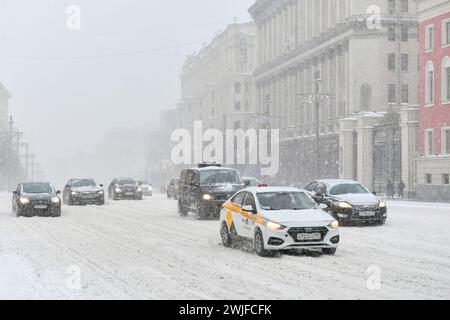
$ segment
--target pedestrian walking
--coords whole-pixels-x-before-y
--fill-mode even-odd
[[[398,199],[403,199],[404,197],[404,191],[406,187],[405,183],[401,180],[398,186]]]

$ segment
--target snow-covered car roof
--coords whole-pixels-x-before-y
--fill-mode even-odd
[[[305,192],[302,190],[297,188],[291,187],[250,187],[243,190],[248,191],[254,193],[263,193],[282,192]]]
[[[207,167],[200,168],[196,167],[192,168],[193,170],[204,171],[212,171],[210,170],[219,171],[231,171],[229,170],[235,171],[239,171],[233,168],[222,167],[214,166],[209,166]]]
[[[338,179],[328,179],[324,180],[319,180],[316,182],[322,182],[326,184],[327,186],[332,187],[341,184],[361,184],[360,182],[352,180]]]

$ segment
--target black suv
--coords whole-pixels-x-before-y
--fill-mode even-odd
[[[48,182],[29,182],[19,184],[16,190],[13,191],[12,206],[14,212],[16,213],[17,217],[24,216],[34,216],[32,215],[60,217],[61,215],[61,200],[59,196],[60,192],[55,190]]]
[[[181,173],[178,189],[178,211],[181,216],[185,216],[190,212],[196,213],[197,219],[202,220],[209,218],[218,218],[222,205],[238,191],[245,187],[238,171],[230,168],[223,168],[216,165],[212,166],[206,166],[202,164],[199,168],[189,169],[184,169]]]
[[[117,178],[113,179],[109,186],[108,191],[109,198],[115,200],[122,200],[126,199],[133,200],[143,200],[143,191],[141,183],[131,178]]]

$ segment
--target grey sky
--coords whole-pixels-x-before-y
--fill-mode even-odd
[[[179,73],[186,55],[199,50],[203,42],[209,41],[218,29],[222,29],[236,17],[241,22],[250,20],[247,9],[255,0],[126,0],[38,0],[0,0],[0,79],[11,93],[10,111],[44,165],[52,159],[81,151],[91,151],[102,138],[105,131],[112,127],[151,124],[156,122],[159,109],[173,108],[179,97]],[[69,5],[78,5],[81,9],[81,31],[69,31],[66,26],[67,15],[66,10]],[[146,53],[133,54],[142,51]]]

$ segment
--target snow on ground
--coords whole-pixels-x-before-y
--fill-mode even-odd
[[[0,298],[39,299],[51,298],[58,299],[405,299],[450,299],[450,206],[402,201],[388,202],[389,218],[387,224],[381,227],[341,227],[341,243],[335,256],[306,254],[298,255],[284,255],[274,258],[260,258],[249,249],[228,249],[221,245],[217,221],[196,221],[193,216],[182,218],[177,215],[176,202],[159,195],[140,201],[109,202],[105,206],[63,207],[63,216],[59,218],[16,218],[10,210],[10,194],[0,194]]]

